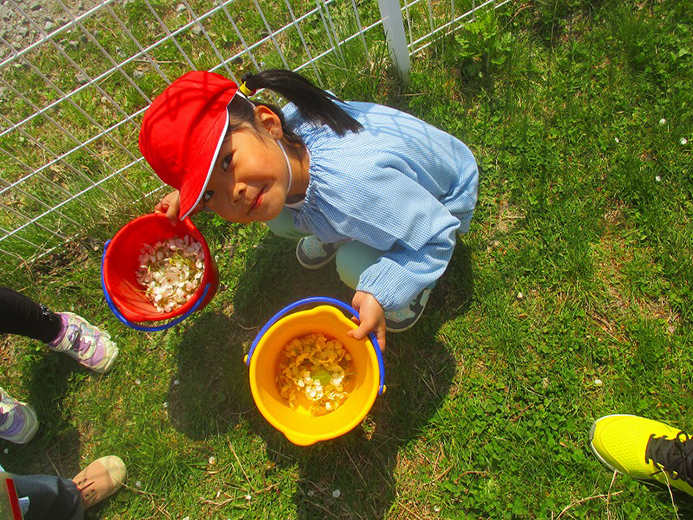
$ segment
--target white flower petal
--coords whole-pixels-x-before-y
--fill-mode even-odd
[[[137,281],[145,288],[145,294],[159,312],[171,312],[188,301],[194,295],[201,283],[204,272],[204,254],[201,243],[187,235],[183,237],[172,237],[166,240],[158,241],[155,245],[146,244],[142,247],[139,262],[140,266],[136,274]]]

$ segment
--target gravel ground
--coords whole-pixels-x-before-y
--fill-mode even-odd
[[[16,50],[20,50],[39,40],[43,36],[42,31],[47,34],[59,28],[70,20],[70,16],[61,5],[64,5],[74,16],[78,16],[101,3],[100,0],[66,0],[61,3],[55,0],[0,0],[0,58],[8,57],[11,52],[7,45],[11,45]]]

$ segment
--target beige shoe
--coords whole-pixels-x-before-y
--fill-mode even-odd
[[[81,471],[77,476],[72,479],[81,493],[84,509],[88,509],[116,492],[122,486],[126,479],[127,471],[124,463],[118,456],[105,456],[94,461]]]

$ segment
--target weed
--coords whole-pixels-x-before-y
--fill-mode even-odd
[[[154,200],[122,186],[124,200],[142,199],[135,208],[93,197],[108,213],[108,220],[91,223],[85,237],[20,271],[2,270],[3,281],[58,310],[74,310],[110,331],[122,352],[112,374],[98,378],[29,340],[13,337],[2,342],[3,387],[36,406],[42,426],[36,439],[21,449],[6,443],[2,463],[9,470],[72,474],[87,460],[113,452],[126,459],[130,485],[98,511],[105,518],[184,517],[209,518],[672,518],[670,493],[609,472],[589,452],[588,431],[595,418],[612,413],[635,413],[693,430],[693,401],[690,396],[693,293],[692,163],[690,143],[692,91],[691,12],[685,2],[541,1],[514,6],[511,14],[480,15],[453,38],[442,40],[415,57],[409,86],[395,84],[383,63],[386,52],[366,54],[356,39],[329,58],[330,67],[304,71],[344,98],[387,101],[452,133],[470,145],[481,165],[481,189],[471,232],[460,239],[448,270],[434,291],[424,316],[412,331],[389,337],[385,356],[387,392],[379,398],[362,426],[337,440],[304,449],[289,444],[254,408],[243,357],[256,332],[276,310],[299,298],[319,294],[350,300],[332,267],[307,274],[293,259],[295,244],[273,237],[263,224],[231,225],[203,212],[194,218],[217,256],[223,286],[210,305],[167,333],[143,334],[124,327],[110,313],[100,292],[100,245],[136,213],[150,210]],[[126,161],[117,152],[96,159],[86,150],[79,161],[44,172],[57,189],[70,189],[78,164],[101,176],[105,161]],[[143,40],[159,38],[146,23],[151,12],[143,1],[113,5]],[[151,53],[171,77],[189,66],[183,60],[165,64],[178,50],[162,46]],[[249,32],[268,30],[240,2],[229,4]],[[142,91],[149,97],[163,88],[159,76],[143,63]],[[17,137],[2,144],[32,165],[32,151]],[[307,51],[294,34],[279,41],[289,55]],[[693,514],[691,500],[674,495],[680,518]],[[60,221],[62,231],[73,231],[68,218],[90,218],[72,207]],[[41,204],[50,188],[30,200],[3,200],[3,204]],[[84,115],[71,108],[64,124],[85,125]],[[132,170],[134,187],[147,182],[146,168]],[[229,65],[234,74],[254,66],[244,58]],[[302,27],[310,53],[317,44],[309,27]],[[30,71],[15,70],[16,80],[37,81]],[[210,29],[223,34],[224,18],[210,21]],[[282,62],[271,43],[266,63]],[[136,135],[128,131],[125,147],[134,153]],[[146,106],[140,94],[126,99],[134,107]],[[35,138],[52,123],[44,119],[33,131]],[[26,101],[17,102],[17,115],[30,110]],[[166,2],[148,2],[163,16]],[[190,51],[193,62],[204,65],[206,58]],[[268,17],[270,28],[283,21]],[[110,114],[98,113],[102,125]]]

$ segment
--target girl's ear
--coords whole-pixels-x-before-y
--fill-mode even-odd
[[[283,136],[283,131],[281,123],[281,120],[277,114],[272,111],[269,107],[262,105],[257,105],[254,110],[257,123],[261,126],[275,139],[281,139]]]

